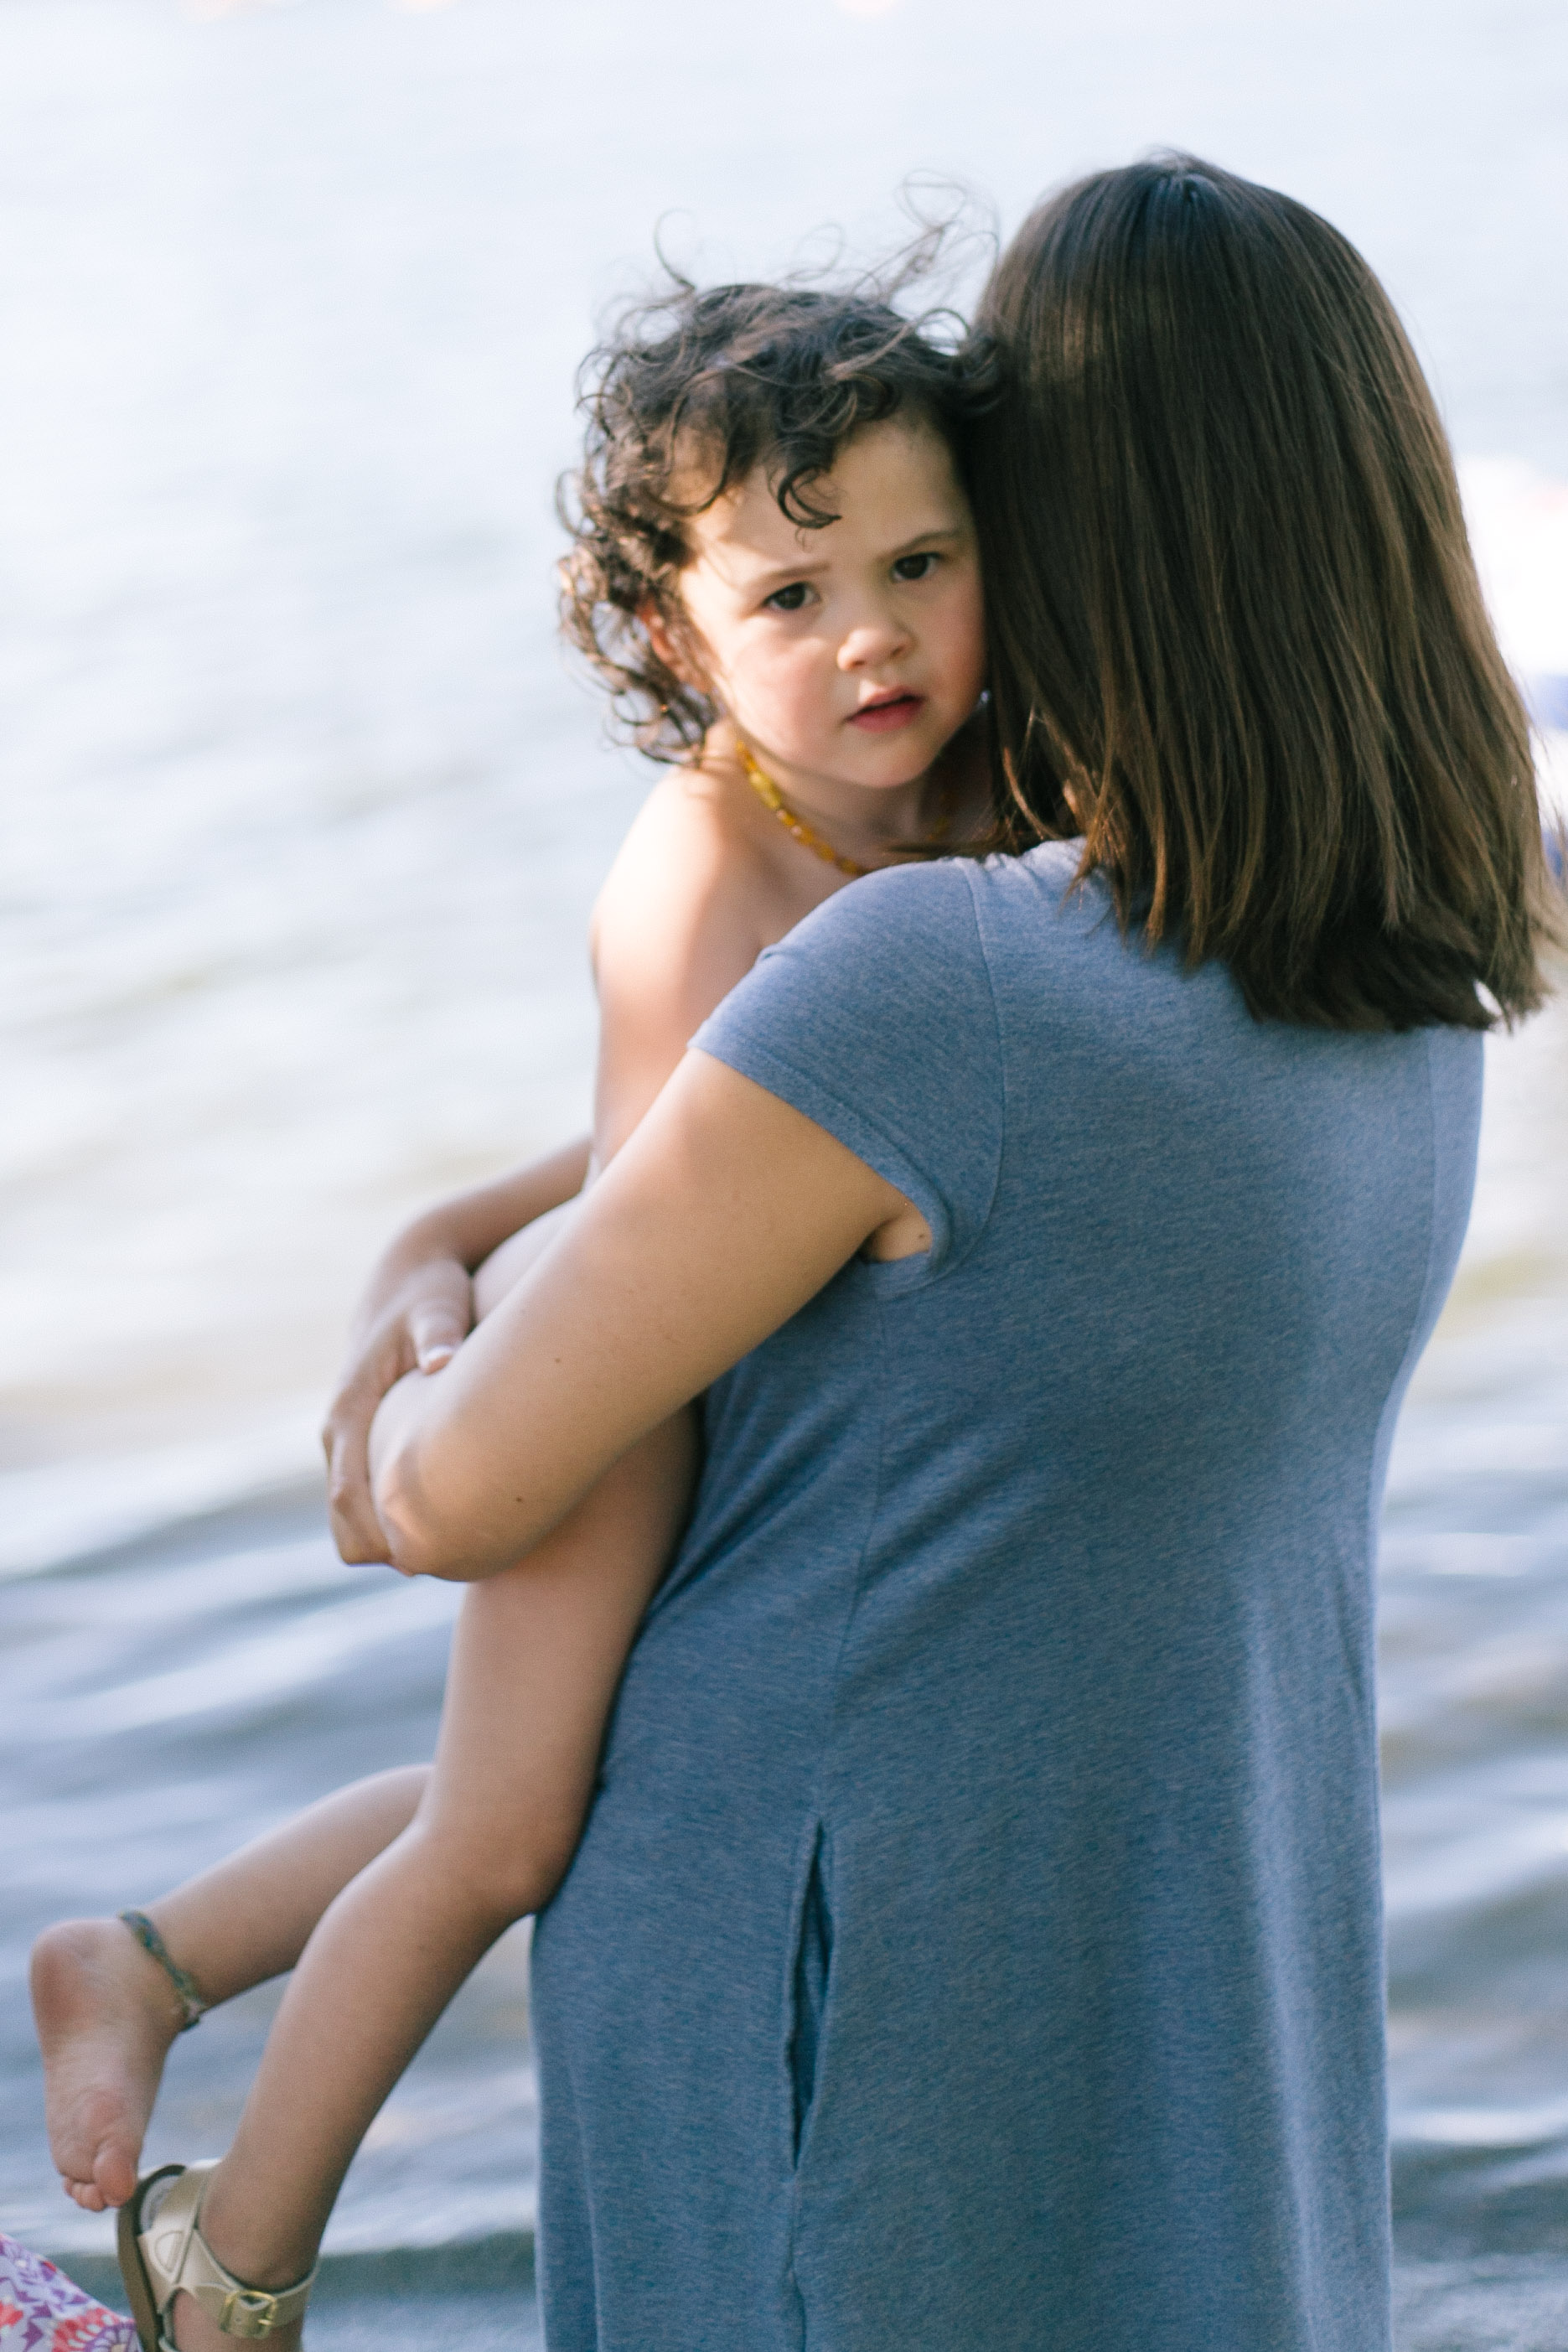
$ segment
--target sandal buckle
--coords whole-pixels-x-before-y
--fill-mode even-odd
[[[280,2299],[277,2294],[254,2288],[236,2288],[229,2293],[216,2321],[221,2332],[237,2337],[251,2339],[266,2338],[278,2326],[277,2307]]]

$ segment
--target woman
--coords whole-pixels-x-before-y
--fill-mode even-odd
[[[550,2352],[873,2352],[1385,2347],[1388,2252],[1372,1605],[1374,1538],[1394,1412],[1452,1276],[1473,1183],[1483,1028],[1538,1003],[1546,889],[1526,727],[1484,619],[1441,426],[1386,298],[1343,238],[1290,200],[1182,159],[1096,176],[1041,208],[1004,257],[984,306],[1008,386],[973,460],[988,583],[1004,856],[879,873],[820,908],[735,990],[559,1243],[437,1380],[393,1389],[373,1433],[373,1496],[385,1549],[408,1571],[469,1574],[526,1550],[641,1433],[704,1389],[706,1465],[693,1523],[629,1664],[585,1840],[536,1937],[535,1995],[543,2114],[542,2288]]]

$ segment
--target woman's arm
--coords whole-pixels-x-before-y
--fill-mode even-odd
[[[925,1220],[904,1195],[825,1130],[761,1087],[701,1052],[689,1052],[637,1130],[585,1196],[568,1230],[467,1342],[440,1380],[404,1379],[384,1400],[371,1433],[371,1481],[385,1558],[402,1571],[473,1580],[514,1562],[552,1528],[621,1454],[794,1314],[864,1244],[877,1257],[900,1257],[930,1246]]]

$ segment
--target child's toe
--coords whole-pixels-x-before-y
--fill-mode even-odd
[[[125,2203],[134,2192],[137,2178],[135,2158],[124,2147],[116,2145],[101,2150],[94,2169],[93,2187],[100,2200],[99,2209],[118,2207]]]

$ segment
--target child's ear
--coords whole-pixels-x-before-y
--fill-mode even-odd
[[[636,618],[645,632],[655,656],[668,668],[679,675],[679,665],[675,648],[664,616],[653,600],[647,599],[636,608]]]
[[[656,602],[651,596],[636,608],[636,617],[644,629],[653,650],[659,661],[679,679],[682,685],[700,692],[706,691],[706,682],[698,673],[689,647],[683,644],[680,636]]]

